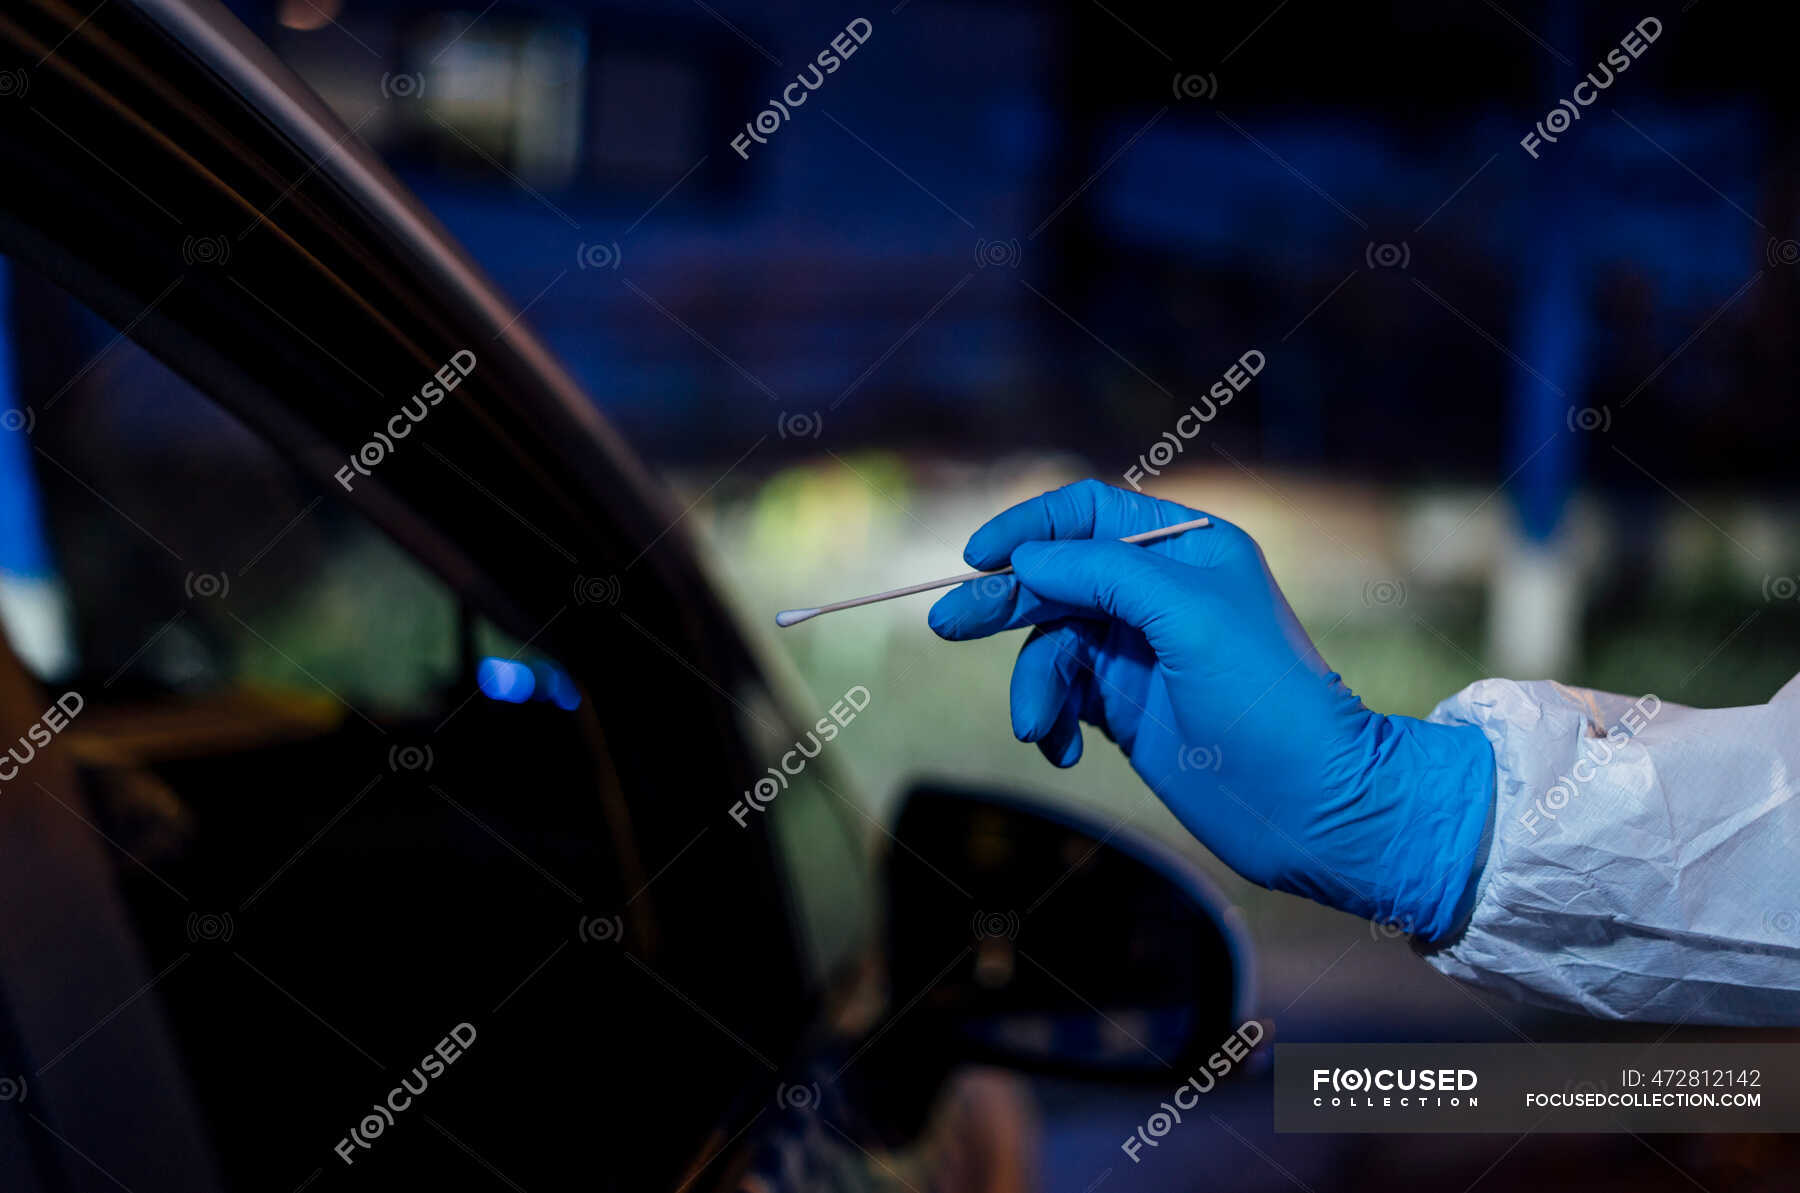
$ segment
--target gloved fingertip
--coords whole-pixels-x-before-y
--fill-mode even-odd
[[[1051,764],[1061,769],[1066,769],[1075,765],[1082,756],[1083,744],[1079,722],[1071,709],[1066,709],[1038,744],[1039,750]]]
[[[997,535],[989,526],[983,526],[972,535],[965,547],[963,558],[968,565],[978,569],[987,570],[1004,565],[1006,552]]]
[[[954,591],[936,601],[929,611],[927,620],[929,628],[938,636],[946,640],[954,641],[959,639],[958,628],[961,620],[959,614],[961,603],[956,597]]]
[[[1047,642],[1040,637],[1022,652],[1011,677],[1009,706],[1014,736],[1022,742],[1037,742],[1045,739],[1057,725],[1067,696],[1067,687],[1059,683],[1043,652]]]

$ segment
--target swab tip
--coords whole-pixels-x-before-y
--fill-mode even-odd
[[[785,628],[809,619],[819,614],[820,610],[816,608],[804,608],[784,610],[777,613],[775,619],[777,626]]]

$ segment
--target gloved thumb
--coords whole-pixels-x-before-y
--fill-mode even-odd
[[[1206,582],[1205,571],[1140,546],[1109,540],[1028,541],[1015,549],[1010,559],[1018,582],[1039,597],[1071,607],[1079,615],[1111,617],[1142,630],[1160,657],[1183,654],[1199,644],[1204,634],[1194,608],[1200,586]]]

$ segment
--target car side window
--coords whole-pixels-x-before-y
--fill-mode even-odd
[[[110,691],[205,693],[250,687],[375,715],[423,712],[441,703],[458,665],[458,603],[439,581],[358,515],[301,478],[265,443],[139,347],[50,284],[22,269],[11,270],[8,348],[12,366],[0,384],[0,417],[13,431],[0,454],[0,482],[9,512],[0,549],[0,615],[22,656],[45,680],[79,676]]]
[[[482,1126],[481,1155],[537,1188],[591,1122],[661,1114],[670,1097],[640,1099],[638,1079],[612,1081],[581,1102],[525,1089],[538,1058],[557,1050],[583,1071],[639,1074],[685,1038],[691,1012],[632,966],[619,942],[669,902],[632,851],[633,825],[588,693],[559,665],[476,617],[450,588],[325,485],[305,480],[272,445],[55,286],[15,265],[0,278],[0,620],[9,646],[55,702],[30,746],[54,739],[60,769],[16,743],[5,777],[13,858],[30,846],[16,810],[28,805],[99,859],[70,879],[74,902],[121,909],[119,935],[88,938],[143,965],[96,965],[79,940],[30,950],[29,969],[72,1010],[24,1019],[0,981],[0,1023],[36,1061],[33,1100],[70,1100],[140,1057],[137,1016],[166,1025],[177,1059],[150,1080],[193,1100],[231,1188],[296,1187],[330,1165],[389,1165],[415,1183],[458,1188],[474,1160],[428,1127],[383,1145],[372,1161],[347,1131],[403,1066],[447,1037],[469,1053],[432,1093],[431,1114],[460,1139]],[[282,1078],[256,1100],[242,1096],[267,1067],[261,1032],[281,1033]],[[4,911],[13,936],[52,940],[25,905]],[[641,1044],[569,1025],[626,1022]]]

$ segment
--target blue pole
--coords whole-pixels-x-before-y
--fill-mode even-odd
[[[31,460],[29,429],[36,422],[32,411],[25,407],[20,397],[12,311],[12,289],[9,263],[0,257],[0,575],[33,580],[51,579],[55,569],[43,529],[42,512]]]

